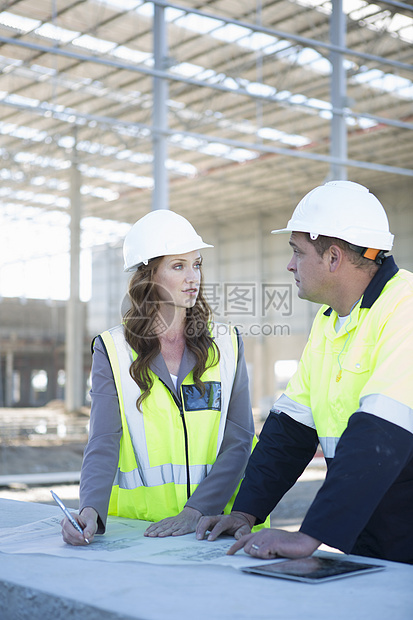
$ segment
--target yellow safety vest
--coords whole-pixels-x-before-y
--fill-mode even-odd
[[[125,341],[122,325],[105,332],[101,336],[107,350],[114,377],[119,400],[123,432],[120,444],[119,466],[112,490],[108,514],[151,521],[156,521],[178,514],[183,508],[189,496],[208,474],[217,457],[223,438],[229,402],[237,365],[238,345],[236,333],[232,328],[216,338],[220,353],[220,363],[206,369],[202,377],[207,391],[202,398],[193,381],[192,372],[183,380],[181,387],[181,406],[172,393],[152,371],[153,386],[142,404],[142,413],[136,408],[136,401],[141,391],[129,373],[129,368],[136,355]],[[229,513],[235,495],[224,511]],[[189,472],[190,488],[187,487]],[[209,362],[213,354],[211,349]],[[185,457],[188,451],[188,463]]]

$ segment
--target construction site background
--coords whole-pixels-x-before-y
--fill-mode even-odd
[[[89,422],[89,409],[86,405],[77,413],[66,413],[63,401],[55,400],[43,407],[33,408],[0,408],[0,498],[50,504],[54,503],[50,495],[50,488],[54,489],[69,508],[78,509],[79,480],[84,448],[87,442]],[[308,508],[320,487],[325,476],[325,463],[321,453],[317,452],[316,456],[297,483],[286,495],[273,512],[271,516],[271,526],[297,530]],[[254,416],[257,436],[262,428],[263,421],[256,412]]]

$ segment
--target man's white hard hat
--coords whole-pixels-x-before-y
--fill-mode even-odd
[[[182,216],[170,210],[161,209],[152,211],[137,221],[126,235],[123,246],[124,262],[124,271],[134,271],[142,264],[147,265],[149,260],[153,258],[167,255],[184,254],[196,250],[213,247],[214,246],[204,243],[191,224]]]
[[[357,246],[382,250],[390,250],[393,245],[394,236],[390,233],[387,215],[381,203],[366,187],[354,182],[338,180],[329,182],[312,190],[301,199],[285,229],[272,230],[273,234],[292,232],[307,232],[314,241],[319,235],[339,238]]]

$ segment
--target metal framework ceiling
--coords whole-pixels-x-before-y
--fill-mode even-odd
[[[330,20],[332,3],[321,0],[188,0],[175,4],[155,0],[166,7],[168,54],[162,70],[154,70],[153,3],[134,0],[14,0],[0,2],[0,179],[0,209],[22,216],[24,209],[36,207],[66,213],[70,204],[70,168],[74,160],[81,174],[82,216],[132,222],[150,209],[153,180],[153,77],[168,77],[168,161],[171,208],[189,217],[195,223],[273,213],[275,208],[290,210],[304,193],[330,175],[331,118],[333,111],[346,119],[348,146],[348,178],[367,184],[376,193],[380,188],[408,184],[413,188],[413,81],[412,69],[413,15],[411,3],[344,1],[347,24],[345,60],[347,93],[341,110],[332,110],[330,93],[331,65]]]

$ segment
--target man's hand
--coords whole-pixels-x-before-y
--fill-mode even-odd
[[[157,537],[178,536],[193,532],[195,531],[198,522],[202,516],[202,513],[195,509],[186,506],[178,515],[166,518],[149,526],[144,533],[144,536],[151,537]]]
[[[98,513],[91,507],[85,507],[79,515],[72,513],[73,518],[79,523],[83,530],[83,535],[77,531],[66,517],[61,521],[63,541],[69,544],[77,546],[82,545],[86,545],[91,543],[97,530],[97,525]],[[90,542],[86,543],[86,538]]]
[[[300,558],[310,556],[317,549],[321,542],[301,532],[290,532],[283,530],[267,528],[256,533],[247,535],[237,540],[228,551],[227,554],[232,555],[236,553],[239,549],[244,548],[245,552],[257,558],[270,559],[278,557],[295,558]]]
[[[212,516],[202,517],[199,522],[196,531],[196,537],[199,541],[204,539],[207,531],[210,531],[207,540],[212,541],[216,539],[220,534],[224,533],[232,534],[237,539],[241,538],[244,534],[249,534],[255,522],[256,518],[252,515],[240,512],[232,512],[231,514],[227,515]]]

